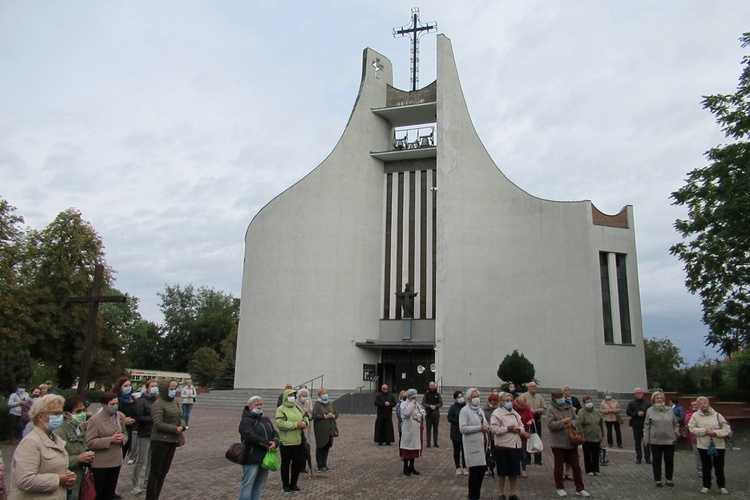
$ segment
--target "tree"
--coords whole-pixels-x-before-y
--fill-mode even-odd
[[[683,375],[680,371],[685,362],[680,353],[680,349],[676,346],[668,338],[658,339],[656,338],[652,339],[645,338],[644,341],[645,361],[646,365],[647,383],[649,388],[660,388],[664,390],[675,390],[680,387],[681,380]]]
[[[223,341],[237,324],[239,311],[239,300],[222,292],[206,287],[195,288],[190,284],[183,288],[179,285],[165,287],[165,292],[158,294],[161,299],[160,308],[164,315],[165,342],[170,346],[169,366],[163,367],[179,371],[185,371],[194,353],[202,347],[209,347],[215,351],[219,351]]]
[[[221,362],[219,354],[211,348],[207,347],[202,347],[195,352],[189,364],[188,371],[198,386],[209,387],[219,374],[221,369]]]
[[[743,67],[735,94],[704,96],[702,103],[715,117],[730,143],[712,148],[705,154],[709,162],[708,166],[690,171],[685,186],[672,193],[673,204],[688,207],[688,219],[675,221],[675,228],[685,240],[672,246],[670,252],[684,262],[687,290],[700,296],[703,310],[703,322],[710,328],[706,338],[706,345],[717,347],[725,354],[730,355],[750,346],[750,227],[747,223],[747,215],[750,211],[750,67],[750,55],[742,58]],[[750,45],[750,33],[744,33],[740,40],[743,48]]]
[[[502,380],[508,382],[512,381],[521,388],[525,384],[534,380],[535,373],[535,369],[532,363],[522,354],[517,351],[519,350],[515,350],[511,353],[507,354],[499,366],[497,373],[498,377]]]
[[[129,367],[151,370],[157,370],[163,368],[163,360],[165,355],[162,351],[163,347],[163,339],[161,338],[159,326],[154,323],[141,319],[130,327],[126,340],[124,356],[127,359]]]

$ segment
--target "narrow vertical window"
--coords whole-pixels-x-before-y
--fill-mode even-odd
[[[627,277],[626,258],[626,254],[616,254],[617,292],[618,290],[620,324],[622,340],[622,344],[632,344],[630,317],[628,287]]]
[[[610,291],[609,266],[607,253],[603,252],[600,252],[600,274],[602,301],[603,325],[605,342],[610,344],[614,342],[614,336],[612,318],[612,307]]]

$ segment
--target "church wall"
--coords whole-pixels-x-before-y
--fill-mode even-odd
[[[596,389],[602,376],[597,357],[639,356],[637,347],[605,346],[603,338],[598,252],[612,235],[591,224],[590,202],[554,202],[535,198],[511,183],[494,164],[477,136],[466,109],[448,39],[438,36],[438,125],[442,139],[438,146],[438,189],[437,365],[445,386],[490,386],[498,384],[496,370],[504,356],[517,348],[535,364],[538,379],[544,387],[567,385],[584,389]],[[629,390],[641,379],[637,370],[629,370],[610,381],[612,391]],[[632,230],[608,228],[620,232],[613,240],[635,241]],[[631,296],[637,289],[637,285],[630,289]],[[628,367],[620,361],[613,365]]]
[[[324,384],[336,388],[356,387],[362,384],[362,363],[377,363],[378,353],[354,346],[355,341],[378,337],[382,250],[383,164],[369,156],[369,151],[386,149],[391,126],[370,111],[371,107],[381,106],[385,98],[385,84],[392,80],[390,61],[368,48],[364,54],[364,75],[359,97],[342,138],[328,157],[308,175],[272,201],[255,216],[247,231],[235,387],[277,387],[289,382],[296,384],[325,373]],[[384,68],[376,74],[369,62],[379,57]]]

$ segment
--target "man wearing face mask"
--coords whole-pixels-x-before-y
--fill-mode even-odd
[[[309,426],[310,420],[296,404],[295,406],[297,391],[293,389],[286,389],[283,394],[284,402],[277,409],[275,415],[275,422],[279,432],[281,463],[280,469],[283,491],[289,493],[301,491],[297,484],[299,474],[304,467],[305,457],[302,434],[303,430]]]
[[[442,396],[437,390],[435,381],[429,383],[428,391],[423,395],[422,402],[422,406],[426,412],[425,422],[426,428],[426,435],[425,439],[427,448],[429,448],[432,438],[435,448],[439,447],[438,442],[438,428],[440,420],[440,409],[443,404]]]

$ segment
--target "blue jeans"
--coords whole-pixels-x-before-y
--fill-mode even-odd
[[[260,463],[243,465],[243,473],[239,498],[241,500],[260,500],[261,492],[268,478],[268,469],[263,468]]]
[[[183,413],[183,417],[185,421],[185,425],[189,427],[189,422],[190,414],[192,410],[193,404],[183,404],[182,407]]]

